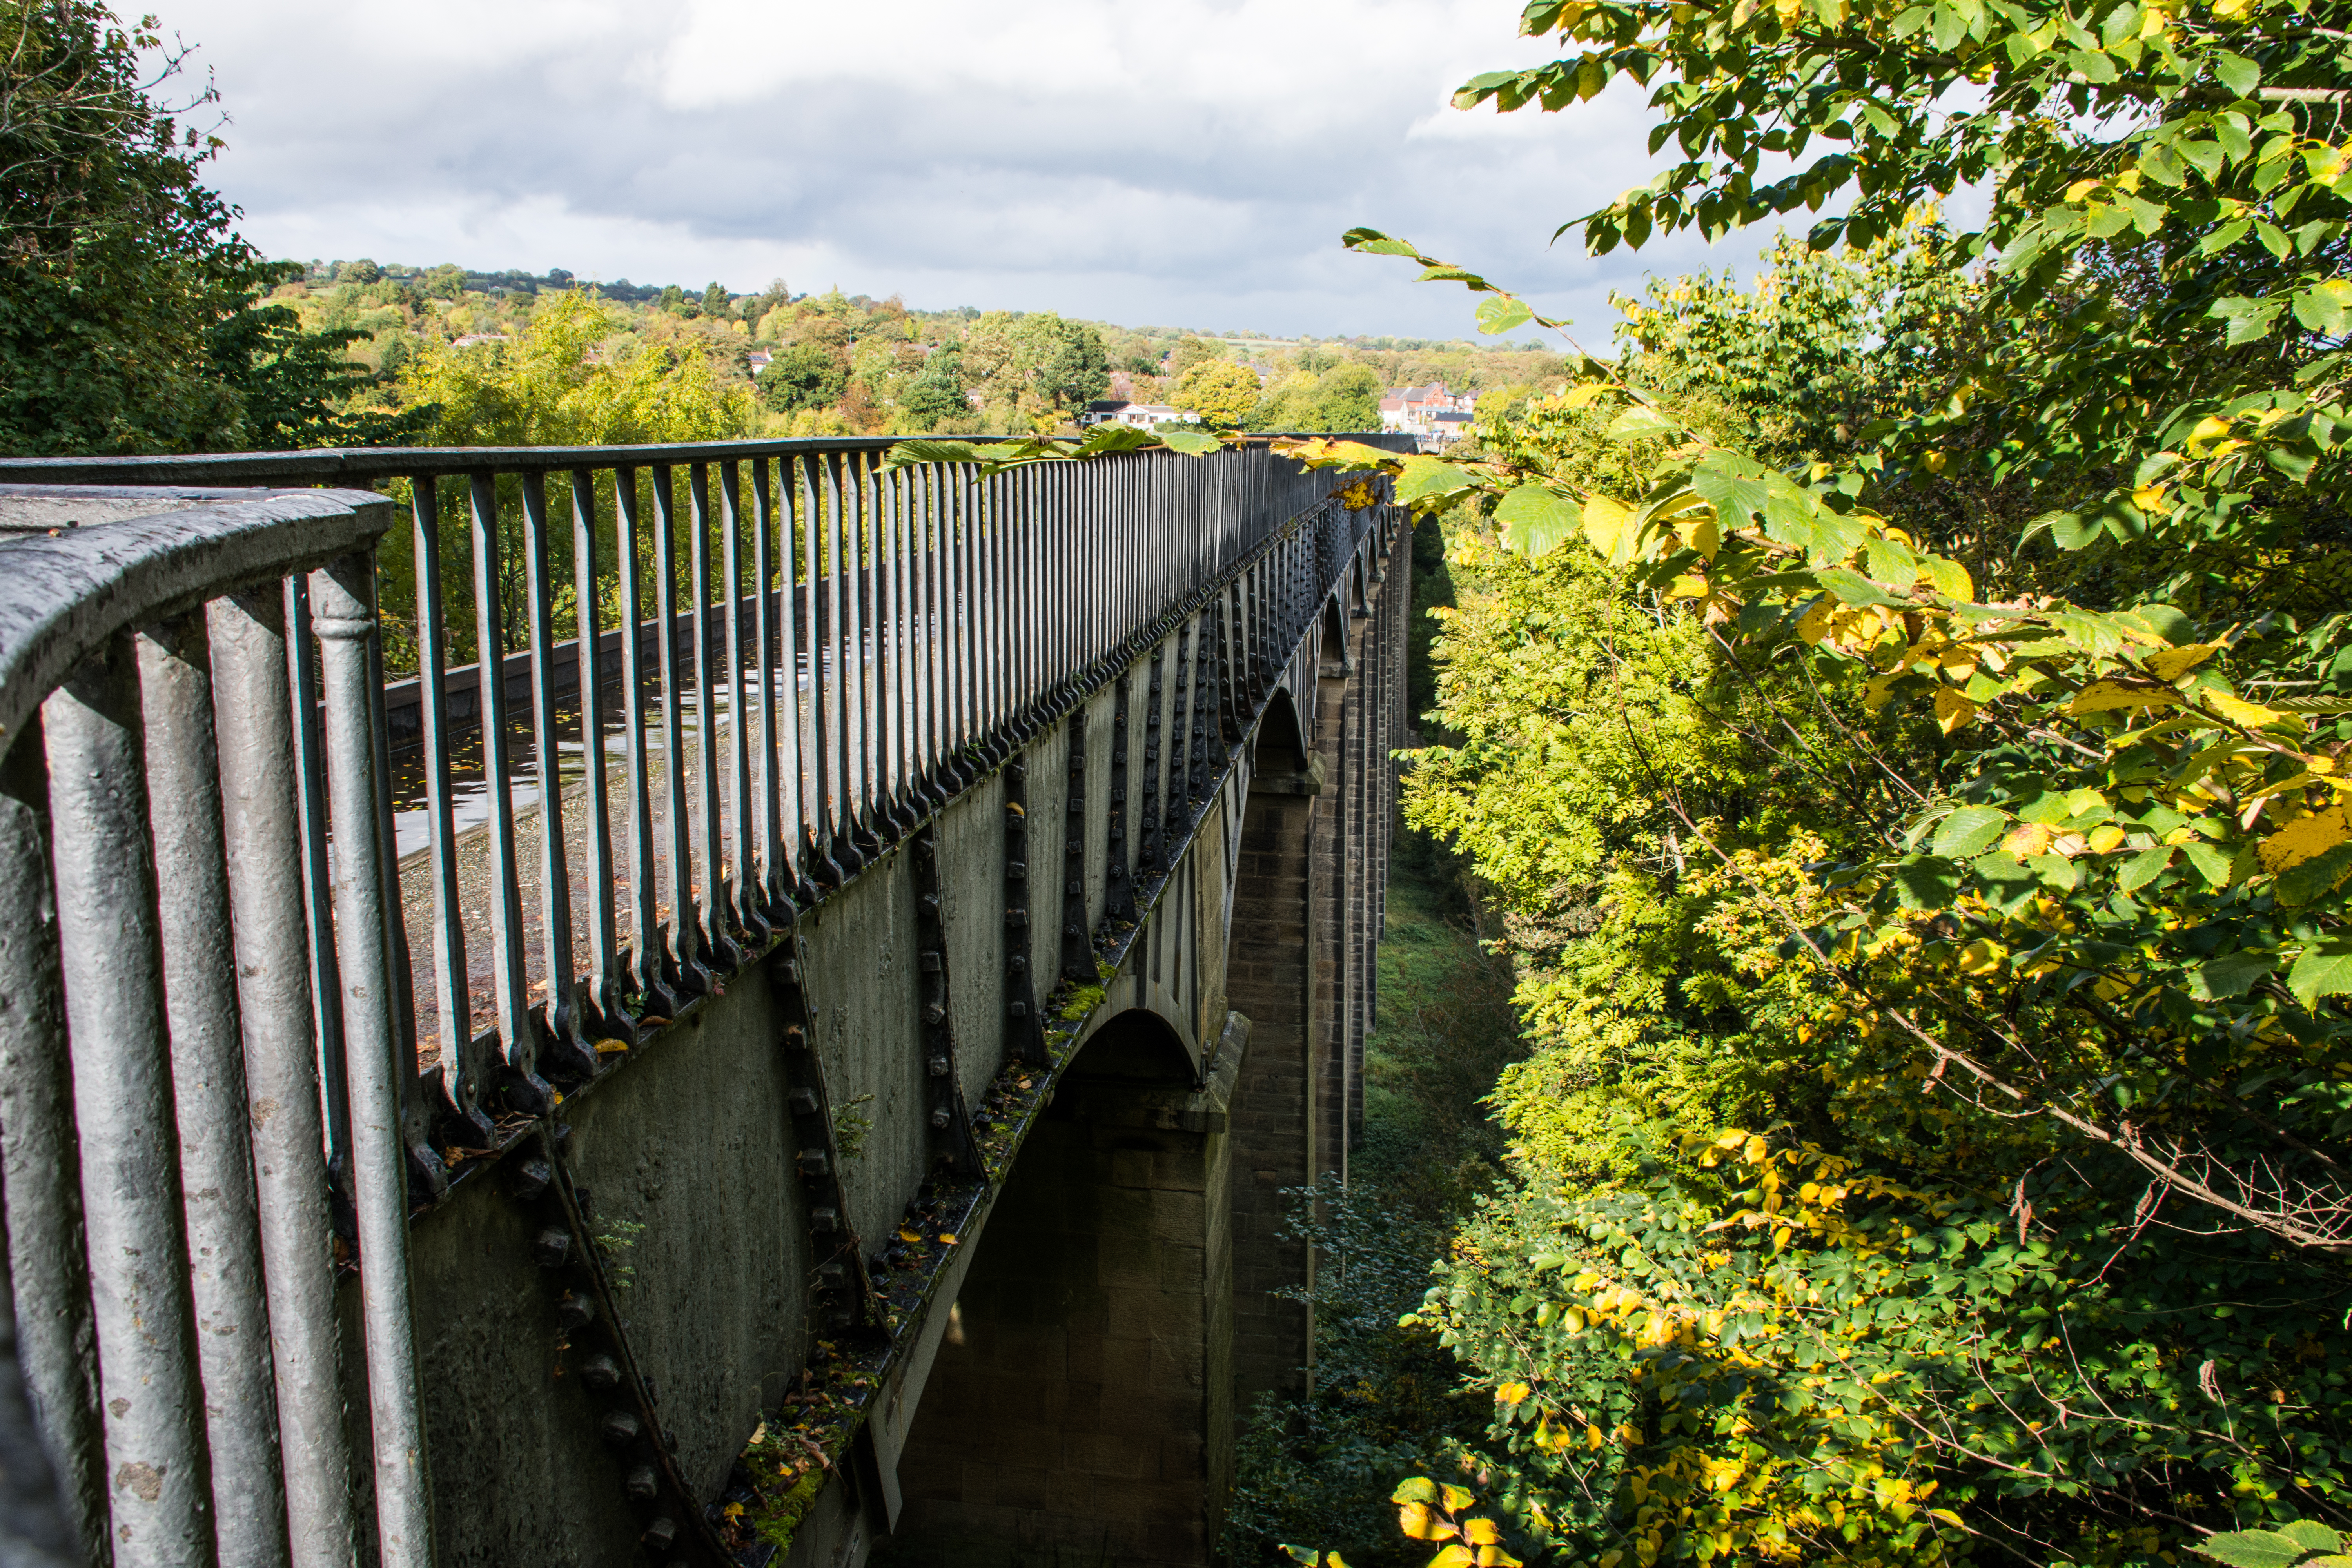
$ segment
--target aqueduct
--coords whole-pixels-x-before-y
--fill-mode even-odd
[[[332,452],[215,458],[0,461],[0,1137],[20,1394],[0,1386],[1,1524],[26,1562],[200,1564],[858,1563],[879,1545],[905,1560],[984,1561],[994,1548],[1075,1549],[1091,1562],[1205,1564],[1215,1550],[1239,1405],[1307,1365],[1312,1257],[1285,1228],[1286,1193],[1343,1168],[1360,1097],[1402,701],[1408,531],[1378,482],[1333,484],[1253,442],[1201,458],[1151,451],[988,473],[958,462],[884,468],[877,441],[568,450]]]

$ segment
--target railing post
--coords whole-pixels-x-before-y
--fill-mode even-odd
[[[415,1342],[408,1241],[407,1157],[402,1136],[403,1077],[414,1067],[398,1060],[389,988],[391,974],[383,931],[387,867],[381,856],[370,689],[376,624],[369,607],[373,559],[358,553],[310,574],[314,629],[320,639],[328,733],[330,814],[337,852],[334,922],[352,1120],[352,1156],[380,1558],[384,1568],[428,1568],[433,1561],[431,1504]]]
[[[95,1332],[88,1282],[72,1086],[50,873],[47,786],[42,732],[37,718],[0,756],[0,1158],[4,1158],[6,1228],[17,1353],[24,1365],[33,1422],[62,1486],[70,1531],[85,1544],[81,1561],[102,1563],[107,1532],[103,1442],[95,1383]]]
[[[206,1568],[218,1560],[184,1230],[153,871],[149,846],[138,687],[131,637],[114,637],[44,705],[44,726],[49,756],[58,942],[69,1031],[108,1472],[110,1545],[117,1568]],[[381,927],[372,909],[364,924],[380,941]]]
[[[351,1568],[357,1563],[326,1170],[318,1156],[324,1139],[299,840],[295,817],[296,773],[282,596],[273,588],[215,601],[209,608],[215,719],[247,1093],[252,1108],[252,1147],[289,1533],[295,1568]]]
[[[268,1568],[289,1563],[268,1321],[264,1306],[247,1095],[243,1065],[207,639],[203,617],[191,615],[137,638],[152,837],[155,853],[166,1013],[194,1298],[219,1547],[226,1562]]]

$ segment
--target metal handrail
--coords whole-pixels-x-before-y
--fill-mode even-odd
[[[413,1204],[447,1187],[442,1148],[495,1148],[499,1111],[539,1115],[644,1031],[719,982],[1180,621],[1190,628],[1199,685],[1192,710],[1220,756],[1241,740],[1371,521],[1329,499],[1330,482],[1253,444],[1200,458],[1142,452],[981,477],[967,464],[882,468],[883,439],[589,448],[419,449],[147,458],[0,459],[0,481],[214,487],[156,498],[148,516],[6,537],[0,561],[0,1145],[20,1345],[35,1415],[89,1562],[347,1565],[360,1533],[348,1479],[329,1216],[345,1213],[361,1272],[378,1559],[389,1568],[431,1562],[432,1527],[405,1249]],[[412,563],[425,854],[402,868],[386,712],[379,566],[404,549]],[[465,604],[499,670],[522,658],[529,680],[476,679],[488,888],[461,885],[451,604]],[[408,505],[354,489],[218,489],[239,479],[266,486],[403,480]],[[467,552],[444,552],[441,482],[455,475]],[[596,635],[559,637],[558,593],[567,587]],[[1194,756],[1183,805],[1195,809],[1213,772]],[[578,778],[563,773],[568,722],[581,737]]]

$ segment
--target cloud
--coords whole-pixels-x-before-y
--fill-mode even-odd
[[[233,121],[216,174],[257,244],[276,255],[571,269],[583,277],[755,288],[780,275],[795,286],[903,294],[912,304],[1048,309],[1128,322],[1292,332],[1451,335],[1468,331],[1471,300],[1459,290],[1413,283],[1404,264],[1341,253],[1339,233],[1369,223],[1507,281],[1601,338],[1611,289],[1637,288],[1643,274],[1750,262],[1766,237],[1743,235],[1711,249],[1687,238],[1595,260],[1553,228],[1649,174],[1642,95],[1619,89],[1561,115],[1460,113],[1445,106],[1450,89],[1478,70],[1549,58],[1542,43],[1517,38],[1513,0],[1162,0],[1150,7],[1006,0],[985,11],[934,0],[863,6],[799,0],[414,2],[393,12],[273,0],[185,0],[164,18],[215,72]]]

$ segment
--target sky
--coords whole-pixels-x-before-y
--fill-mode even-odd
[[[1293,335],[1470,336],[1474,298],[1454,285],[1414,284],[1410,262],[1346,253],[1338,237],[1358,224],[1381,228],[1514,289],[1599,348],[1614,319],[1608,294],[1707,265],[1749,272],[1769,235],[1751,230],[1708,247],[1689,236],[1595,259],[1556,226],[1649,177],[1643,95],[1620,89],[1559,114],[1453,110],[1449,92],[1477,71],[1539,63],[1558,51],[1516,36],[1518,0],[999,0],[986,7],[929,0],[408,0],[395,8],[288,0],[152,0],[221,90],[228,147],[210,171],[256,245],[273,257],[570,270],[583,279],[756,289],[781,277],[794,289],[902,296],[910,307],[1044,310],[1122,323]]]

